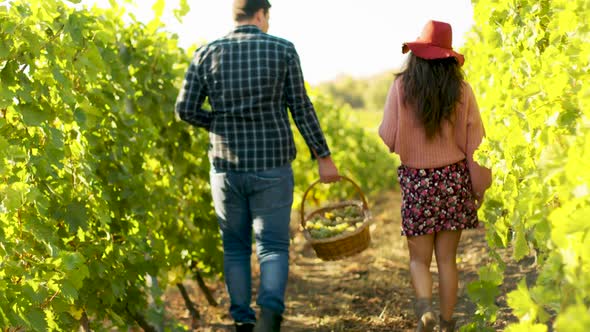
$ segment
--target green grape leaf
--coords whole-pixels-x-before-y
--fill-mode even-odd
[[[156,0],[153,6],[152,7],[153,13],[154,11],[155,17],[156,19],[160,19],[162,16],[164,11],[165,5],[166,4],[165,0]]]
[[[559,314],[555,323],[556,331],[583,332],[590,330],[590,316],[587,305],[581,304],[577,304],[568,308],[563,312]]]
[[[494,283],[487,281],[482,281],[480,280],[475,282],[468,284],[467,288],[467,292],[470,298],[478,302],[487,304],[491,304],[495,302],[495,299],[499,292],[498,287]]]
[[[65,211],[66,211],[65,218],[71,232],[74,233],[78,232],[78,228],[82,228],[84,230],[88,230],[88,217],[86,208],[84,204],[80,202],[74,202],[67,205]]]
[[[518,261],[527,256],[530,252],[528,242],[524,233],[524,231],[516,231],[515,234],[514,245],[513,256],[516,261]]]
[[[180,0],[179,4],[179,8],[174,10],[174,15],[176,19],[180,22],[182,22],[183,17],[185,17],[188,13],[190,11],[190,7],[187,0]]]
[[[34,331],[46,331],[48,326],[46,321],[45,319],[45,315],[43,311],[39,309],[32,309],[26,313],[26,318],[28,321],[28,323]]]
[[[528,322],[519,322],[521,323],[512,324],[507,327],[504,331],[507,332],[547,332],[548,330],[547,326],[543,324],[535,324]]]
[[[78,299],[78,293],[77,288],[73,283],[68,280],[64,280],[61,285],[61,292],[66,299],[68,299],[72,304],[74,300]]]
[[[539,307],[532,299],[525,281],[524,279],[519,282],[517,289],[513,291],[508,294],[507,302],[513,310],[515,316],[516,316],[522,321],[534,322],[538,316]]]
[[[478,273],[480,277],[480,280],[485,281],[498,286],[502,284],[504,277],[504,272],[498,264],[492,264],[487,266],[480,268]]]
[[[48,121],[52,118],[51,114],[33,105],[23,104],[25,105],[21,105],[20,109],[21,115],[22,113],[24,123],[29,126],[38,126]]]

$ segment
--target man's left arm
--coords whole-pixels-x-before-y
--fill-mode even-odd
[[[295,124],[306,142],[311,151],[312,158],[318,157],[319,158],[330,156],[330,151],[326,141],[314,108],[307,94],[299,59],[297,54],[293,49],[292,57],[289,61],[288,65],[285,89],[286,101],[294,120]]]
[[[182,88],[176,101],[175,112],[179,117],[181,119],[195,126],[209,130],[211,125],[212,117],[212,113],[201,108],[206,98],[207,94],[206,86],[199,75],[198,60],[198,54],[190,65],[186,73]]]
[[[321,182],[326,183],[338,181],[340,177],[338,170],[331,157],[331,153],[326,141],[314,108],[307,94],[299,59],[297,53],[293,50],[293,55],[288,64],[287,79],[285,89],[287,103],[297,127],[304,138],[311,152],[312,158],[318,160],[318,169]]]

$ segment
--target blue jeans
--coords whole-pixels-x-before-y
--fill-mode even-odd
[[[283,167],[254,172],[240,172],[211,170],[210,179],[212,194],[223,243],[225,280],[231,303],[230,313],[235,322],[256,322],[255,312],[250,305],[252,296],[251,277],[252,231],[254,231],[258,259],[260,266],[260,285],[257,300],[258,305],[282,314],[285,309],[284,298],[289,268],[289,227],[294,185],[293,173],[290,165]]]

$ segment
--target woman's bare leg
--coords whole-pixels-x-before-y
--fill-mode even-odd
[[[412,277],[412,281],[416,295],[416,300],[414,304],[414,309],[418,320],[416,332],[432,332],[436,323],[436,317],[432,309],[432,276],[430,270],[434,245],[434,234],[427,235],[412,237],[408,237],[408,245],[410,253],[410,272]]]
[[[444,231],[437,233],[434,240],[435,244],[435,252],[439,275],[439,290],[441,317],[445,320],[451,320],[457,302],[458,282],[458,274],[456,262],[457,249],[461,235],[461,230],[457,231]]]
[[[430,270],[430,268],[434,246],[435,235],[433,234],[419,236],[407,237],[408,245],[410,256],[410,271],[413,285],[417,298],[432,298],[432,276]]]

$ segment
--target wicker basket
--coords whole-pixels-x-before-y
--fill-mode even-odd
[[[305,216],[305,204],[307,195],[314,186],[319,183],[319,180],[310,185],[310,186],[303,195],[301,207],[301,223],[304,235],[307,241],[310,242],[316,253],[319,258],[325,260],[337,260],[357,254],[368,248],[370,241],[370,230],[369,226],[371,218],[366,198],[359,186],[348,177],[341,176],[341,178],[353,184],[361,199],[361,201],[352,200],[330,204],[313,211]],[[306,222],[318,214],[322,214],[328,211],[344,208],[348,206],[359,206],[362,210],[364,217],[363,224],[352,232],[347,232],[329,238],[319,239],[314,239],[306,228]]]

